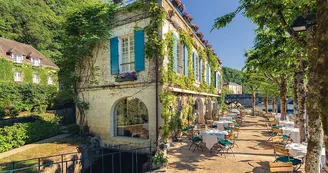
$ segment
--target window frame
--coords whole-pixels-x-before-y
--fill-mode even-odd
[[[124,35],[123,35],[119,37],[119,73],[125,73],[134,72],[135,70],[135,45],[134,47],[135,41],[134,34],[132,33]],[[123,47],[124,49],[123,41],[124,39],[128,39],[128,54],[129,62],[127,62],[123,63]],[[128,65],[129,70],[125,71],[123,71],[123,67],[124,65]],[[133,52],[131,52],[131,38],[133,41]],[[134,60],[132,62],[131,59],[131,55],[132,55]],[[131,65],[133,65],[133,69],[131,69]]]
[[[12,58],[15,64],[16,63],[22,63],[23,61],[23,55],[16,54],[12,53]],[[17,57],[20,57],[20,60],[18,61]]]
[[[35,73],[33,73],[32,76],[32,82],[35,84],[39,84],[40,82],[39,75]],[[34,80],[37,79],[37,81]],[[36,77],[38,78],[35,78]]]
[[[40,58],[31,58],[32,65],[35,66],[40,66],[41,65],[41,61]],[[35,63],[36,62],[38,63]]]
[[[48,76],[48,80],[47,80],[48,85],[54,85],[54,81],[52,76]],[[49,82],[50,80],[51,82]],[[51,79],[51,80],[50,79]]]
[[[17,82],[22,82],[23,80],[23,73],[20,71],[15,71],[14,74],[14,81]],[[19,77],[15,74],[20,74],[20,77]]]
[[[178,39],[177,48],[177,69],[178,67],[177,72],[178,74],[182,74],[183,76],[184,72],[184,52],[185,54],[184,49],[184,44],[179,40]]]
[[[113,124],[113,137],[120,137],[132,139],[149,140],[150,138],[150,117],[148,109],[146,105],[141,99],[133,97],[128,97],[121,99],[115,104],[113,116],[114,119]],[[127,113],[126,118],[128,115],[128,99],[131,99],[129,98],[137,99],[139,102],[139,104],[142,103],[144,107],[145,106],[147,113],[147,122],[143,122],[143,125],[147,124],[147,129],[146,129],[148,132],[148,138],[135,137],[131,136],[119,135],[118,128],[118,116],[119,118],[118,111],[119,107],[118,107],[121,102],[126,102],[126,108],[125,112]],[[132,125],[129,126],[137,125],[141,125],[139,124],[134,124]]]

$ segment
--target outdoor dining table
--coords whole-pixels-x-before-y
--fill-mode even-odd
[[[200,136],[201,136],[203,141],[206,145],[207,148],[210,149],[217,143],[218,143],[219,138],[220,139],[225,139],[225,135],[228,135],[228,132],[224,131],[216,130],[204,130],[200,131]]]
[[[290,137],[293,141],[295,143],[300,143],[300,133],[299,128],[287,127],[282,127],[283,133],[283,135],[290,135]]]
[[[228,121],[232,121],[232,117],[228,116],[222,116],[224,117],[220,117],[219,120],[221,121],[225,120]]]
[[[302,158],[306,156],[307,152],[307,146],[303,144],[297,143],[293,143],[291,144],[287,144],[285,148],[289,150],[290,155],[296,158]],[[320,164],[321,168],[325,163],[326,159],[325,154],[325,148],[322,148],[321,155],[321,166]]]
[[[240,114],[240,111],[237,109],[231,109],[231,111],[229,112]]]
[[[234,123],[232,121],[222,120],[218,121],[214,121],[213,124],[217,125],[217,129],[223,131],[224,131],[224,127],[227,126],[228,126],[229,123]]]
[[[279,121],[279,125],[285,127],[294,127],[294,122],[283,120],[285,121]]]

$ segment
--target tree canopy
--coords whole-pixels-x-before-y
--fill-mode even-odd
[[[224,67],[223,65],[223,78],[224,82],[233,82],[237,83],[241,85],[243,82],[244,81],[242,72],[240,70],[234,69],[228,67]]]

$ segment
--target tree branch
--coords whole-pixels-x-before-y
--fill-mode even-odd
[[[279,85],[280,85],[279,81],[273,76],[272,75],[265,72],[264,75],[266,77],[270,80],[278,84]]]

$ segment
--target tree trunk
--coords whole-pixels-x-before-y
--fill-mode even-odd
[[[252,116],[255,116],[255,112],[256,102],[256,92],[253,92],[252,95]]]
[[[306,173],[320,173],[320,159],[322,147],[322,143],[323,138],[322,133],[322,124],[320,118],[320,112],[319,108],[320,100],[320,94],[319,87],[320,89],[319,77],[316,71],[317,67],[317,58],[318,54],[314,39],[315,28],[313,26],[308,28],[307,33],[307,43],[308,61],[309,65],[308,74],[309,81],[308,82],[308,88],[309,94],[307,100],[307,110],[309,118],[309,125],[308,123],[310,133],[308,142],[306,159],[305,168]]]
[[[293,87],[293,108],[294,122],[296,127],[299,127],[299,115],[298,111],[299,113],[298,106],[298,92],[297,94],[298,88],[298,77],[297,79],[298,72],[295,72],[294,76]]]
[[[307,138],[306,135],[307,135],[306,131],[306,114],[305,110],[306,98],[306,91],[304,83],[304,79],[305,77],[303,63],[302,57],[303,56],[299,55],[299,61],[298,70],[296,74],[297,86],[297,91],[296,89],[297,95],[298,113],[298,118],[297,116],[298,122],[298,123],[296,127],[298,127],[300,131],[300,140],[301,142],[305,142]]]
[[[268,113],[268,98],[266,96],[265,101],[265,112]]]
[[[281,113],[281,120],[286,120],[287,108],[286,110],[287,102],[287,78],[285,77],[281,77],[280,90],[280,99],[281,103],[280,107]]]
[[[274,114],[275,110],[275,98],[273,98],[272,101],[272,111]]]
[[[317,73],[319,81],[320,89],[320,102],[319,100],[320,106],[320,114],[324,132],[324,138],[325,146],[328,146],[328,74],[328,68],[327,70],[328,64],[328,27],[327,29],[328,23],[328,4],[327,0],[317,0],[317,31],[316,35],[318,51],[317,58],[316,62],[318,66],[317,67],[315,72]],[[326,160],[325,169],[328,170],[328,150],[326,150]]]

